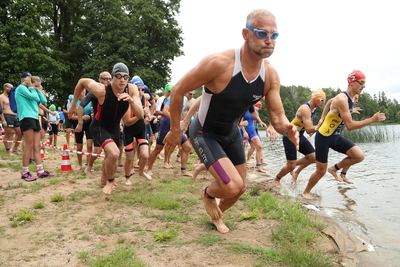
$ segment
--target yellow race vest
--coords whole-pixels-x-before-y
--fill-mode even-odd
[[[340,130],[343,126],[342,120],[339,116],[339,114],[336,114],[331,111],[329,111],[322,125],[320,126],[318,130],[321,134],[325,136],[329,136],[335,133],[336,134],[340,133]]]

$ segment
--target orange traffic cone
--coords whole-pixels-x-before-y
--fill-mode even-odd
[[[68,146],[66,145],[63,146],[62,158],[61,167],[61,171],[62,173],[66,173],[72,171],[73,171],[71,165],[70,159],[68,151],[67,152]]]
[[[44,152],[43,145],[42,141],[41,144],[40,151],[41,157],[42,160],[46,159]]]

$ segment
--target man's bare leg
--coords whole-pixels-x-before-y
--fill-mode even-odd
[[[180,150],[181,157],[180,155],[181,161],[181,170],[180,174],[181,176],[192,177],[192,173],[191,175],[186,169],[186,165],[188,160],[189,154],[189,147],[191,146],[186,146],[190,143],[189,142],[185,142]]]
[[[223,214],[217,204],[215,197],[210,197],[212,196],[208,195],[207,190],[209,187],[205,187],[207,188],[201,190],[201,196],[203,200],[205,208],[207,213],[213,220],[217,220],[222,218],[223,216]]]
[[[194,183],[198,174],[203,171],[207,171],[205,165],[201,163],[202,164],[194,164],[194,173],[192,177],[192,183]]]
[[[302,194],[302,197],[308,199],[314,199],[311,195],[311,191],[312,189],[325,174],[327,169],[327,163],[322,163],[317,161],[316,164],[316,170],[311,176],[305,189]]]
[[[104,149],[106,156],[105,160],[104,161],[104,168],[103,173],[105,173],[105,176],[107,180],[106,184],[102,191],[103,193],[108,195],[112,192],[114,185],[114,176],[116,172],[117,168],[117,163],[120,151],[118,146],[113,142],[111,142],[106,145],[105,145]]]
[[[148,146],[146,145],[143,145],[139,146],[140,157],[139,164],[139,175],[147,179],[148,180],[152,180],[152,176],[144,172],[145,167],[147,164],[149,155],[148,154]]]
[[[18,147],[19,147],[19,143],[22,139],[22,134],[20,128],[21,127],[16,127],[14,128],[15,134],[15,139],[16,143],[15,143],[13,148],[12,151],[13,153],[18,154],[19,154]]]
[[[276,176],[273,181],[274,182],[274,186],[278,188],[282,188],[281,182],[281,178],[280,178],[277,176]]]
[[[210,216],[210,222],[216,226],[218,231],[224,234],[229,232],[229,228],[224,224],[222,220],[224,212],[237,202],[240,196],[245,192],[246,188],[245,184],[246,176],[246,163],[237,166],[233,166],[229,159],[225,158],[219,160],[220,166],[216,168],[214,164],[210,166],[209,170],[212,174],[217,179],[223,184],[228,184],[233,183],[231,189],[227,189],[230,191],[224,191],[228,188],[222,188],[216,180],[210,186],[216,188],[220,193],[216,196],[221,200],[218,206],[216,199],[214,198],[215,202],[209,203],[204,202],[207,212]],[[221,172],[220,167],[222,167],[224,172],[226,172],[223,179],[219,178],[219,173]],[[211,215],[212,214],[219,214],[221,211],[221,215],[219,218]],[[208,200],[204,200],[205,194],[203,194],[203,202]],[[230,165],[235,168],[230,168],[229,164]],[[233,196],[232,194],[232,190],[234,190]],[[207,208],[206,204],[210,204]],[[207,210],[208,207],[211,210]]]
[[[95,161],[98,157],[99,156],[91,156],[89,159],[88,165],[87,166],[84,171],[86,175],[87,175],[91,174],[93,166]],[[102,151],[102,149],[101,147],[97,147],[95,146],[93,150],[95,155],[100,155]]]
[[[349,168],[350,167],[346,167],[345,169],[344,167],[340,174],[340,176],[344,182],[348,183],[349,184],[354,184],[354,182],[350,181],[346,176],[347,172]]]
[[[336,180],[340,182],[343,182],[343,179],[339,176],[337,172],[339,172],[337,171],[341,169],[337,167],[337,164],[335,164],[335,165],[328,168],[328,172],[333,175]]]

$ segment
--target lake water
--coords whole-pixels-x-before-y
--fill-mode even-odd
[[[364,247],[365,251],[358,254],[363,266],[400,266],[400,242],[399,238],[400,220],[400,189],[399,185],[400,167],[400,140],[380,143],[360,143],[356,144],[365,152],[365,158],[362,162],[352,166],[346,175],[354,184],[339,183],[328,172],[311,191],[316,200],[306,201],[316,206],[324,213],[334,218],[350,236]],[[263,156],[268,165],[264,168],[270,176],[274,177],[286,161],[281,138],[274,143],[265,140],[265,132],[261,130],[260,134],[263,140]],[[300,197],[307,183],[310,176],[315,170],[315,165],[310,165],[300,173],[296,186],[290,185],[291,177],[289,173],[282,180],[283,187],[281,194],[288,194],[293,197]],[[345,155],[329,150],[329,167],[343,159]],[[393,126],[382,126],[396,132],[400,137],[400,125]],[[309,139],[314,144],[314,136]],[[302,153],[297,155],[302,158]]]

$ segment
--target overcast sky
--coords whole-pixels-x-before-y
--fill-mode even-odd
[[[180,17],[176,17],[183,31],[184,43],[183,50],[185,55],[178,58],[172,63],[172,83],[176,83],[188,70],[194,66],[206,55],[228,49],[242,46],[243,42],[241,31],[245,24],[247,14],[253,9],[264,8],[272,12],[277,20],[279,35],[273,55],[268,59],[277,70],[281,80],[281,84],[287,86],[296,85],[308,87],[312,90],[330,87],[345,90],[347,86],[347,74],[356,69],[361,70],[366,76],[366,87],[364,91],[372,95],[384,91],[388,98],[395,99],[400,102],[400,35],[398,29],[400,25],[400,19],[397,1],[383,0],[379,1],[339,0],[333,1],[301,0],[277,0],[273,1],[247,0],[182,0]]]

